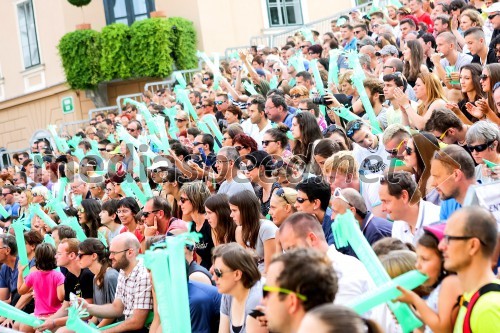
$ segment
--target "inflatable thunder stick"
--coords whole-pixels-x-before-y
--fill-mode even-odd
[[[344,214],[340,214],[336,216],[334,223],[332,223],[332,229],[337,248],[341,248],[350,245],[359,259],[365,266],[370,274],[375,284],[381,286],[391,281],[390,277],[382,265],[366,239],[363,235],[358,224],[350,210]],[[407,305],[403,303],[396,303],[388,302],[388,306],[396,317],[404,332],[409,333],[415,329],[423,325]]]

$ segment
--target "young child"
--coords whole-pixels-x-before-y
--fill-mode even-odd
[[[41,319],[46,318],[53,314],[61,307],[64,297],[64,276],[61,272],[54,270],[57,267],[55,258],[56,250],[53,245],[46,243],[42,243],[36,247],[35,252],[36,266],[36,270],[32,270],[24,279],[22,273],[25,267],[19,264],[18,285],[18,291],[20,295],[26,294],[33,288],[35,303],[35,316]],[[34,328],[22,324],[19,331],[26,332],[34,332]]]

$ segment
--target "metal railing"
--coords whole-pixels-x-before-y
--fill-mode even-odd
[[[251,46],[249,45],[245,45],[247,46],[240,46],[236,47],[226,48],[224,54],[226,59],[229,60],[230,56],[235,52],[244,51],[248,51],[248,48],[249,50]]]
[[[127,98],[129,98],[137,101],[138,102],[142,102],[142,93],[137,93],[135,94],[121,95],[117,97],[116,102],[116,104],[118,108],[119,114],[121,114],[121,109],[126,104],[122,102]]]
[[[340,12],[338,12],[334,15],[314,21],[308,23],[303,25],[294,27],[276,34],[263,35],[259,36],[252,36],[250,39],[250,45],[264,45],[270,47],[280,47],[286,44],[286,40],[289,36],[293,36],[297,32],[304,28],[308,28],[323,33],[331,30],[331,21],[336,18],[340,17],[342,15],[348,15],[352,9],[348,9]],[[371,3],[366,3],[356,7],[361,13],[363,15],[367,13],[371,7]]]
[[[115,106],[107,106],[105,107],[90,109],[88,113],[89,115],[89,119],[91,119],[100,113],[104,113],[107,117],[108,112],[111,111],[117,111],[119,107]]]
[[[155,82],[146,83],[144,87],[145,92],[146,91],[150,91],[154,93],[159,90],[163,88],[168,90],[172,90],[175,80],[171,79],[168,80]]]
[[[72,136],[79,130],[82,129],[84,130],[86,126],[90,125],[90,119],[86,119],[84,120],[80,120],[61,124],[59,128],[59,135],[68,134]]]

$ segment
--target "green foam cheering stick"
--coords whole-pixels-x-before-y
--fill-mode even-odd
[[[402,294],[397,288],[398,285],[410,290],[414,289],[423,284],[428,278],[427,276],[422,274],[416,270],[412,270],[397,277],[381,286],[377,289],[369,292],[365,294],[348,305],[348,306],[361,315],[369,311],[377,306],[394,300]]]
[[[319,70],[317,66],[317,61],[318,60],[314,59],[310,61],[310,68],[312,69],[315,82],[317,91],[318,91],[321,96],[325,95],[324,83],[323,82],[320,75]]]
[[[29,260],[27,254],[26,247],[26,243],[24,237],[24,223],[25,223],[24,219],[18,219],[12,223],[12,228],[14,229],[16,242],[18,250],[19,261],[21,265],[26,266],[22,273],[23,277],[26,277],[29,273],[29,266],[28,268]]]
[[[273,75],[270,80],[269,85],[270,89],[276,89],[278,86],[278,79],[276,75]]]
[[[4,206],[0,204],[0,216],[1,214],[4,219],[5,219],[9,218],[11,215],[12,214],[8,213]]]
[[[39,204],[30,204],[29,208],[32,213],[32,214],[36,215],[40,217],[44,223],[52,229],[58,225],[50,218],[50,216],[45,213],[41,208]]]
[[[168,137],[165,126],[165,124],[162,117],[156,117],[155,119],[160,137],[161,142],[161,146],[159,146],[160,149],[164,151],[164,153],[168,153],[170,148]]]
[[[335,113],[336,114],[340,117],[347,121],[347,122],[355,120],[361,119],[360,117],[353,113],[348,110],[348,108],[344,107],[339,107],[333,109]]]
[[[258,93],[252,83],[245,81],[243,84],[243,86],[247,92],[251,94],[252,95],[258,95]]]
[[[51,235],[50,234],[46,234],[45,233],[43,242],[46,243],[53,245],[55,248],[56,246],[56,245],[55,241]]]
[[[65,219],[61,221],[61,225],[66,225],[72,228],[76,233],[76,238],[81,242],[88,238],[87,237],[81,226],[78,221],[77,218],[72,216]]]
[[[336,247],[341,248],[350,245],[356,254],[359,260],[363,263],[370,274],[375,284],[381,286],[391,281],[391,278],[380,262],[370,245],[360,230],[359,224],[355,219],[353,213],[348,209],[346,213],[337,215],[332,226]],[[404,332],[408,333],[421,326],[422,323],[405,303],[395,303],[389,302],[388,306],[396,317]]]
[[[368,116],[373,134],[377,135],[383,132],[381,129],[370,101],[366,91],[364,87],[363,80],[361,77],[356,74],[352,76],[351,80],[359,95],[364,108]]]
[[[66,323],[67,328],[75,332],[82,333],[98,333],[101,331],[91,326],[84,322],[81,318],[90,316],[86,310],[82,309],[81,305],[78,305],[76,297],[74,294],[70,294],[70,306],[68,309],[68,319]]]
[[[127,174],[125,181],[128,185],[134,194],[134,195],[141,203],[144,206],[148,200],[146,196],[139,187],[130,174]],[[122,185],[123,187],[123,182]]]
[[[16,322],[24,324],[35,328],[42,325],[43,321],[35,317],[34,315],[28,314],[19,309],[16,308],[6,303],[7,302],[0,301],[0,314],[4,317],[12,320]]]
[[[157,127],[149,110],[144,104],[136,101],[129,98],[126,98],[124,101],[125,104],[130,104],[136,106],[140,113],[144,118],[148,127],[150,134],[154,134],[158,133]]]
[[[61,203],[64,199],[65,190],[67,186],[68,182],[68,181],[67,177],[61,177],[59,180],[59,190],[57,194],[57,200]]]
[[[57,125],[49,125],[48,128],[49,131],[52,135],[55,141],[57,147],[60,152],[63,153],[67,152],[69,149],[69,147],[66,141],[61,139],[57,133],[56,126]]]
[[[483,158],[484,159],[482,159],[486,166],[491,169],[495,168],[498,164],[496,164],[490,161]]]
[[[177,89],[176,92],[177,100],[184,105],[184,110],[188,110],[189,115],[193,118],[194,121],[198,121],[198,116],[190,101],[188,96],[185,90],[181,89]]]
[[[334,83],[335,85],[339,85],[338,76],[339,71],[338,64],[338,59],[341,53],[341,51],[337,49],[329,51],[329,65],[328,74],[329,72],[328,79],[328,84]]]
[[[315,44],[314,37],[310,29],[303,27],[300,31],[304,38],[312,44]]]
[[[160,318],[163,332],[191,332],[191,325],[187,286],[186,265],[184,250],[188,237],[191,238],[190,244],[195,240],[199,240],[199,235],[191,233],[181,235],[174,237],[167,237],[165,242],[153,245],[144,255],[144,265],[151,270],[155,290],[158,302],[158,311]],[[168,300],[176,299],[175,305]]]
[[[181,73],[177,72],[175,72],[174,76],[177,82],[180,87],[180,88],[185,89],[187,86],[187,84],[184,78]]]

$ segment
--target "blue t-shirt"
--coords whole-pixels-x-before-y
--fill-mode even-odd
[[[447,200],[441,201],[440,220],[442,221],[446,221],[454,212],[462,207],[454,198],[452,198]]]
[[[325,235],[326,240],[329,246],[330,245],[334,245],[334,238],[331,226],[332,224],[332,220],[331,218],[332,212],[331,208],[328,207],[325,213],[322,223],[322,228]]]
[[[17,291],[18,268],[18,263],[19,259],[17,256],[13,271],[8,265],[4,264],[3,264],[0,269],[0,288],[8,288],[11,294]]]
[[[4,205],[5,210],[7,211],[11,218],[17,219],[19,217],[19,213],[20,207],[19,203],[15,203],[11,205],[9,204]],[[2,220],[7,220],[3,218],[2,218]]]
[[[188,281],[188,291],[190,310],[192,333],[213,333],[218,332],[220,316],[221,293],[219,294],[216,287],[206,284],[194,281]]]

